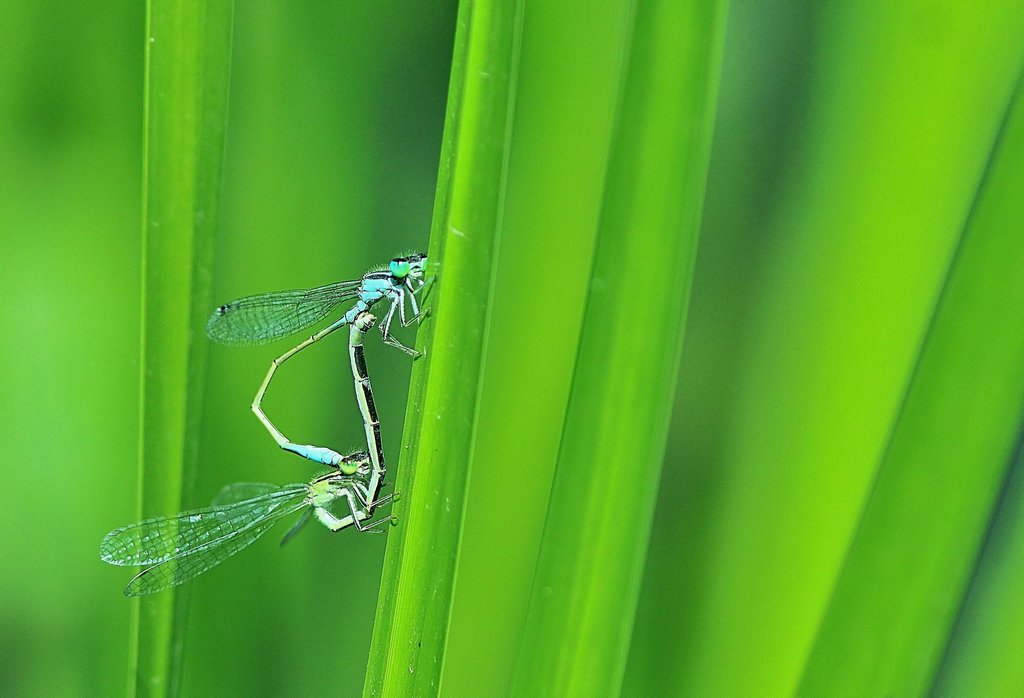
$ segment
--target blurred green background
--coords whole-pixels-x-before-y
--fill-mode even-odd
[[[806,681],[814,646],[871,496],[931,325],[1024,68],[1024,9],[1019,2],[992,3],[983,13],[965,3],[734,2],[730,5],[714,148],[678,397],[624,694],[786,695]],[[49,0],[0,0],[0,327],[0,461],[6,492],[0,514],[4,540],[0,569],[0,695],[117,695],[127,686],[129,604],[119,593],[130,575],[97,560],[99,538],[135,517],[137,481],[141,158],[144,11],[141,3],[119,0],[87,6]],[[433,198],[455,14],[455,2],[290,5],[256,2],[237,4],[222,215],[214,271],[216,299],[350,278],[398,252],[425,247]],[[506,218],[477,444],[444,680],[449,696],[504,692],[526,601],[572,368],[572,350],[591,252],[565,243],[559,232],[581,221],[566,211],[600,193],[603,126],[583,113],[602,54],[598,35],[592,62],[559,53],[559,37],[530,32],[538,8],[527,4]],[[384,540],[311,530],[282,550],[273,535],[192,584],[183,687],[184,695],[354,695],[361,690]],[[954,695],[1002,672],[986,694],[1024,690],[1019,673],[965,658],[969,646],[1022,647],[1021,626],[983,620],[1021,612],[990,603],[1011,582],[1021,494],[1015,479],[999,499],[1020,435],[1021,384],[1007,374],[1004,412],[1017,420],[987,440],[993,464],[966,459],[959,466],[998,469],[976,524],[1000,533],[994,550],[979,532],[959,554],[984,588],[972,616],[973,589],[951,582],[950,595],[967,597],[942,669]],[[305,481],[308,465],[276,450],[247,407],[274,351],[211,348],[197,500],[208,500],[228,481]],[[348,385],[342,341],[307,351],[276,380],[267,408],[284,431],[310,443],[351,445],[363,437]],[[387,451],[398,449],[409,362],[374,341],[369,349]],[[539,266],[549,270],[551,345],[524,346],[519,291]],[[517,247],[516,226],[549,226],[552,238],[543,250]],[[521,418],[551,425],[548,441],[517,443],[515,425]],[[504,415],[501,396],[530,388],[531,414]],[[989,273],[1019,289],[1024,260],[1012,257]],[[652,250],[652,281],[640,302],[657,302],[657,250]],[[1021,218],[1008,217],[999,234],[1024,237]],[[587,17],[565,17],[565,31],[587,32]],[[1003,319],[1007,328],[1024,326],[1019,303]],[[925,520],[888,528],[908,540]],[[976,379],[965,370],[949,387],[966,391]],[[870,627],[855,636],[864,647],[880,642]],[[929,511],[938,516],[948,504],[936,490]]]

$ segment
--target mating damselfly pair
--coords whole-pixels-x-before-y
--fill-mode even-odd
[[[386,470],[380,431],[363,348],[363,335],[376,321],[369,308],[384,299],[391,303],[379,327],[385,343],[415,356],[419,355],[390,335],[390,325],[397,311],[403,327],[423,318],[415,295],[424,288],[425,255],[417,254],[392,260],[386,269],[371,271],[357,281],[335,283],[304,291],[286,291],[246,297],[219,307],[208,321],[207,331],[211,339],[231,344],[261,344],[292,334],[321,320],[344,301],[357,300],[341,318],[273,361],[251,407],[281,448],[335,469],[308,482],[281,486],[262,483],[237,483],[224,487],[211,507],[148,519],[110,532],[100,544],[100,559],[115,565],[146,566],[125,588],[126,596],[154,593],[188,580],[201,574],[255,541],[281,519],[298,512],[303,514],[282,540],[282,544],[303,527],[312,514],[333,532],[352,526],[361,531],[375,531],[392,516],[369,523],[376,507],[392,500],[397,494],[380,496]],[[276,369],[291,356],[346,324],[350,327],[349,352],[358,406],[363,420],[368,450],[344,455],[325,447],[291,443],[266,416],[260,405]],[[345,507],[339,516],[331,510],[338,505]],[[405,305],[412,307],[407,318]]]

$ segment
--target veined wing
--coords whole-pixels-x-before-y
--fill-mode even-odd
[[[100,559],[112,564],[130,566],[159,564],[179,555],[186,555],[219,543],[246,530],[254,524],[268,518],[276,519],[304,504],[308,490],[305,484],[285,485],[259,497],[223,506],[193,510],[170,516],[152,518],[111,531],[100,543]]]
[[[231,345],[244,345],[263,344],[294,333],[324,318],[342,302],[357,298],[362,280],[337,282],[307,290],[293,290],[267,293],[244,297],[221,306],[214,311],[207,323],[207,334],[212,340]]]
[[[290,504],[276,510],[265,518],[255,520],[246,526],[222,537],[218,540],[192,551],[180,553],[165,561],[146,568],[133,577],[123,591],[126,596],[139,596],[158,592],[189,580],[203,573],[254,542],[283,517],[305,507],[306,503],[302,500],[291,500]]]
[[[266,483],[240,482],[227,485],[222,488],[212,502],[212,507],[221,507],[270,494],[281,489],[278,485]]]

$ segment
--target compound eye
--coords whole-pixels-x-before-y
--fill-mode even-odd
[[[408,260],[404,259],[395,259],[390,262],[389,267],[390,273],[397,278],[404,278],[410,273],[410,264]]]

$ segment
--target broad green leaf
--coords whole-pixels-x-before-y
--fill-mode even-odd
[[[508,135],[514,103],[522,3],[486,2],[462,3],[456,33],[447,115],[429,255],[437,278],[430,306],[432,313],[417,340],[426,354],[414,370],[402,453],[395,490],[402,496],[393,509],[399,525],[390,530],[364,695],[424,695],[437,692],[449,620],[468,471],[475,429],[495,254],[499,238],[508,167]]]
[[[472,474],[460,546],[455,599],[441,686],[443,695],[498,695],[507,692],[526,610],[578,344],[614,124],[631,28],[632,2],[593,3],[588,0],[569,0],[559,3],[533,4],[524,15],[516,108],[511,132],[509,176],[481,389],[477,432],[470,466]],[[572,31],[566,31],[566,17],[572,17]]]
[[[1024,214],[1024,101],[1019,95],[997,135],[966,224],[872,490],[819,631],[800,686],[801,695],[923,695],[931,686],[978,555],[1019,437],[1024,404],[1024,235],[1020,232]],[[962,686],[968,695],[992,694],[978,687]]]

